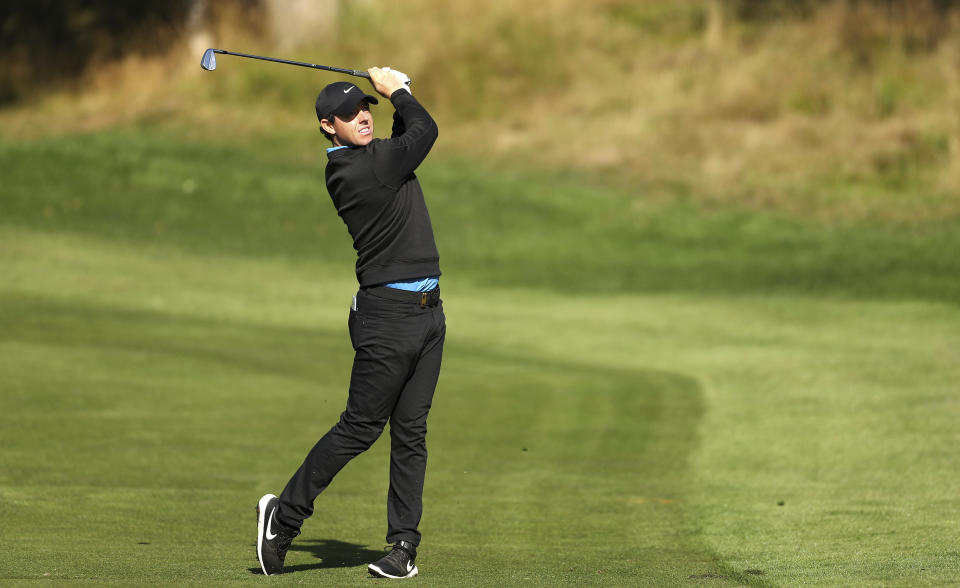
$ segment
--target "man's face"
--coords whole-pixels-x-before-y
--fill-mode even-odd
[[[350,114],[342,116],[336,115],[332,123],[324,118],[324,129],[333,136],[333,142],[335,146],[365,146],[373,140],[374,122],[367,101],[362,101]]]

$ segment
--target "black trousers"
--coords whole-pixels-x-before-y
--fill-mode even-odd
[[[346,408],[335,425],[318,441],[280,495],[276,519],[280,526],[297,534],[304,520],[313,513],[315,499],[350,460],[370,447],[380,435],[389,419],[391,440],[389,489],[387,502],[388,528],[386,539],[388,543],[404,540],[419,545],[421,537],[418,528],[422,513],[422,495],[427,459],[426,424],[439,374],[446,329],[442,303],[430,307],[410,302],[383,299],[361,289],[357,296],[357,309],[349,312],[349,331],[355,353]]]

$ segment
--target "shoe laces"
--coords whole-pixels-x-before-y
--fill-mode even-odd
[[[389,548],[392,550],[386,556],[386,558],[400,567],[408,560],[412,560],[414,556],[408,550],[398,543],[391,546],[389,545],[384,548],[385,550]]]

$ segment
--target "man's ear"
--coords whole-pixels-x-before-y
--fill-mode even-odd
[[[321,119],[320,122],[321,127],[324,131],[330,135],[334,135],[335,131],[332,122],[327,119]]]

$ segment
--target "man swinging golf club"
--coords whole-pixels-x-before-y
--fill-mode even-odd
[[[371,574],[387,579],[417,576],[416,558],[426,462],[426,422],[440,370],[446,327],[439,291],[439,257],[421,187],[414,172],[430,150],[439,133],[433,119],[410,93],[405,75],[387,68],[372,68],[368,70],[374,89],[395,106],[392,135],[390,139],[375,139],[369,104],[379,102],[350,82],[335,82],[323,88],[316,101],[316,112],[324,135],[331,141],[326,170],[326,186],[340,217],[345,221],[357,252],[356,273],[360,287],[349,312],[348,326],[355,354],[346,406],[337,423],[317,442],[279,496],[265,494],[258,503],[257,555],[264,574],[280,574],[289,545],[313,510],[314,500],[351,459],[372,446],[389,420],[391,441],[386,540],[394,546],[388,554],[367,566]]]

